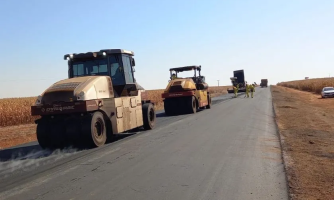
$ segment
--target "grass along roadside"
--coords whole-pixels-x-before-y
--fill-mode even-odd
[[[279,132],[283,139],[282,143],[283,151],[286,156],[285,162],[291,199],[333,199],[334,195],[334,125],[332,121],[334,114],[334,99],[320,99],[318,95],[307,92],[300,91],[278,86],[271,86],[273,101]]]

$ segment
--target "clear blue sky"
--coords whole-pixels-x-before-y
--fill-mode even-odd
[[[261,78],[268,78],[270,84],[289,80],[302,79],[306,76],[317,77],[334,76],[334,1],[330,0],[315,1],[315,0],[214,0],[201,1],[197,0],[139,1],[131,0],[125,1],[103,0],[96,1],[86,0],[48,0],[15,0],[0,2],[0,85],[0,98],[7,97],[36,96],[53,83],[67,77],[67,63],[63,58],[63,54],[93,51],[109,48],[124,48],[135,52],[137,81],[146,89],[165,88],[169,78],[168,68],[195,64],[202,65],[202,72],[210,86],[216,86],[219,79],[221,85],[229,85],[233,70],[244,69],[247,82],[259,82]]]

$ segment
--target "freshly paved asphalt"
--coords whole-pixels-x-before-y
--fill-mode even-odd
[[[130,136],[121,138],[100,148],[85,150],[76,150],[70,149],[57,152],[42,151],[36,142],[26,144],[0,151],[0,199],[90,199],[134,199],[138,200],[159,199],[180,199],[184,200],[205,199],[261,199],[265,200],[278,199],[288,199],[285,175],[282,162],[278,137],[273,114],[271,96],[269,88],[256,88],[255,98],[243,98],[243,93],[237,98],[231,98],[231,94],[219,97],[214,99],[212,108],[204,110],[193,115],[185,115],[170,117],[164,116],[163,112],[158,114],[157,123],[154,130],[134,134]]]

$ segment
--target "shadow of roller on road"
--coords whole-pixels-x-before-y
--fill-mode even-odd
[[[163,110],[161,113],[157,113],[156,116],[157,118],[170,117],[179,116],[183,116],[192,115],[190,114],[180,114],[170,115],[170,116],[165,114],[165,113]],[[201,109],[196,112],[198,113],[203,111],[206,109]]]
[[[234,94],[224,94],[226,95],[217,96],[219,97],[214,97],[212,100],[212,105],[213,105],[232,99],[234,99]],[[189,115],[191,114],[178,114],[169,116],[165,114],[164,110],[160,110],[162,111],[156,114],[157,119],[158,118],[169,117],[178,116],[185,115],[183,116]],[[240,91],[237,95],[238,97],[245,94],[244,92],[240,93]],[[197,112],[201,112],[208,109],[200,109],[196,112],[199,113]]]

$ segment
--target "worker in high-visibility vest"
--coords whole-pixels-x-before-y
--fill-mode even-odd
[[[249,98],[249,89],[250,89],[248,84],[246,82],[246,84],[245,88],[246,92],[244,97],[248,96],[246,97]]]
[[[237,85],[237,89],[236,93],[238,93],[239,89],[239,82]],[[236,94],[236,96],[237,96],[237,95]]]
[[[176,79],[176,76],[174,72],[172,75],[172,80]]]
[[[235,98],[237,98],[237,87],[235,86],[233,86],[234,94],[235,94]]]
[[[251,96],[252,99],[254,95],[253,96],[255,86],[253,85],[255,84],[250,84],[250,88]]]

